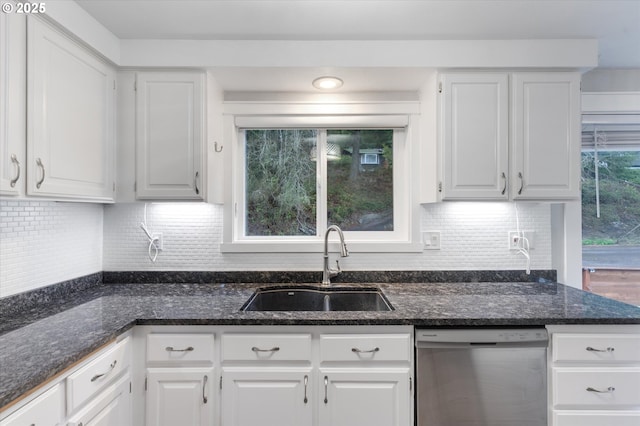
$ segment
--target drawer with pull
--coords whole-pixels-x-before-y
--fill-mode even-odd
[[[626,362],[640,362],[640,336],[631,334],[578,334],[560,333],[554,335],[552,343],[553,349],[553,362],[560,362],[566,361],[573,362],[592,362],[596,363],[615,362],[625,363]]]
[[[552,368],[553,402],[555,408],[569,408],[582,407],[587,408],[640,407],[640,368],[628,368],[616,367],[612,368]]]
[[[71,413],[89,399],[104,388],[124,371],[129,367],[131,354],[131,338],[127,337],[100,355],[83,367],[68,376],[67,381],[67,411]]]
[[[222,336],[222,357],[223,361],[311,361],[311,334],[226,334]]]
[[[175,333],[152,333],[147,336],[147,344],[146,349],[148,362],[171,362],[181,363],[188,362],[192,363],[203,362],[213,362],[214,352],[214,335],[210,333],[195,334]]]
[[[322,362],[329,361],[410,361],[412,349],[411,342],[411,336],[408,334],[377,334],[365,335],[357,334],[353,335],[349,334],[328,334],[320,336],[320,357]]]

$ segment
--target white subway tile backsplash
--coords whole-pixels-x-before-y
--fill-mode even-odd
[[[186,271],[319,270],[323,261],[318,253],[281,254],[273,253],[221,253],[223,207],[201,203],[148,203],[147,208],[147,227],[151,233],[162,232],[164,247],[154,264],[148,257],[148,241],[140,225],[144,220],[144,203],[105,205],[35,201],[0,200],[0,298],[100,271],[130,271],[175,270]],[[340,262],[344,270],[524,270],[526,265],[524,256],[508,249],[508,232],[517,228],[515,203],[480,203],[440,203],[421,207],[421,230],[441,232],[441,250],[428,250],[418,253],[354,253]],[[551,269],[551,243],[550,206],[546,204],[518,204],[519,223],[522,230],[535,231],[535,247],[531,252],[531,269]]]
[[[39,201],[10,201],[0,200],[0,297],[3,297],[101,271],[102,267],[102,250],[103,214],[101,205],[78,203],[63,203]]]
[[[199,203],[150,203],[147,207],[147,225],[150,232],[163,232],[164,248],[154,264],[148,257],[148,241],[139,224],[144,220],[144,204],[105,205],[104,269],[110,271],[145,270],[186,270],[190,271],[241,270],[318,270],[321,266],[321,257],[316,253],[283,254],[267,253],[237,254],[220,252],[222,235],[222,206]],[[364,254],[354,253],[340,262],[344,270],[524,270],[526,265],[524,256],[508,249],[508,232],[517,229],[515,203],[475,203],[443,203],[423,206],[421,222],[422,230],[441,231],[441,250],[429,250],[419,253],[370,253]],[[531,269],[551,269],[551,237],[549,204],[518,204],[520,229],[535,231],[535,247],[531,252]]]

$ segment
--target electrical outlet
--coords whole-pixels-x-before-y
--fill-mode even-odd
[[[441,235],[440,231],[426,231],[422,233],[423,237],[424,249],[427,250],[440,250],[440,235]]]
[[[530,250],[534,248],[535,238],[535,231],[527,230],[519,232],[515,231],[508,231],[508,248],[511,250],[518,250],[526,248]],[[528,244],[528,247],[525,242],[521,240],[520,236],[524,236],[527,240]]]
[[[163,250],[163,234],[161,233],[153,233],[151,238],[157,242],[155,244],[158,250],[161,251]]]

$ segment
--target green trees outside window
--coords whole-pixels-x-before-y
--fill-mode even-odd
[[[314,129],[254,129],[245,131],[246,162],[245,193],[247,209],[245,231],[246,236],[278,236],[319,235],[323,230],[317,227],[336,224],[346,231],[393,231],[393,130],[361,129],[318,130]],[[318,149],[324,149],[324,153],[319,155]]]
[[[583,231],[583,245],[606,245],[610,244],[627,245],[640,245],[640,152],[630,151],[602,151],[597,153],[597,164],[594,151],[583,151],[582,156],[582,209]],[[596,163],[598,168],[599,202],[600,218],[597,214],[596,189]]]

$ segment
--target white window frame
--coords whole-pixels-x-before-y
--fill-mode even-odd
[[[419,182],[412,178],[412,171],[417,171],[419,166],[418,143],[418,120],[412,120],[410,114],[403,114],[408,125],[404,128],[395,128],[393,145],[394,155],[394,231],[361,231],[345,232],[345,236],[350,252],[420,252],[424,249],[420,239],[420,205],[418,201]],[[231,162],[224,179],[229,183],[225,196],[223,240],[221,246],[221,252],[290,253],[317,253],[323,251],[324,231],[327,225],[327,217],[319,214],[317,220],[318,236],[244,236],[245,182],[245,155],[243,130],[236,123],[244,124],[243,128],[258,128],[246,125],[246,117],[228,113],[225,117],[224,132],[225,140],[230,140],[231,149]],[[323,131],[328,129],[343,128],[364,129],[389,128],[389,126],[374,127],[369,123],[376,123],[366,115],[362,125],[358,125],[358,117],[338,115],[336,120],[323,116],[323,122],[329,123],[337,120],[337,125],[317,126],[305,126]],[[319,156],[317,176],[318,191],[324,191],[326,179],[326,152],[323,148],[326,144],[326,137],[320,137],[318,146]],[[259,116],[258,123],[289,122],[286,116],[276,116],[268,113]],[[304,117],[294,116],[296,125],[271,126],[271,128],[301,128],[300,123],[304,123]],[[326,212],[326,197],[318,196],[317,212]],[[335,233],[331,233],[331,240],[336,242]],[[335,250],[337,246],[332,245],[331,250]],[[355,123],[351,125],[343,124],[350,122]],[[310,116],[310,122],[316,121]]]

